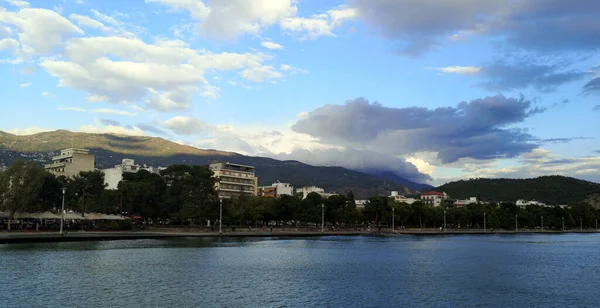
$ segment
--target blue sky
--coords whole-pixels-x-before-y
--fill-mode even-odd
[[[550,174],[561,174],[600,182],[600,58],[597,53],[600,46],[600,3],[590,0],[569,3],[559,0],[429,0],[355,0],[341,1],[283,0],[129,0],[70,0],[44,1],[0,0],[0,71],[4,111],[0,116],[0,129],[11,133],[26,134],[58,129],[86,132],[157,136],[201,148],[211,148],[282,159],[295,159],[315,165],[336,165],[373,172],[390,170],[412,180],[436,184],[469,177],[529,177]]]

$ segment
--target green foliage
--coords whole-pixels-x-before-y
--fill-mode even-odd
[[[445,184],[435,189],[438,191],[444,191],[453,198],[463,199],[475,196],[480,196],[481,200],[491,202],[514,202],[519,199],[534,200],[554,205],[561,205],[577,203],[583,201],[593,194],[600,194],[600,184],[595,183],[562,176],[544,176],[531,179],[475,179],[458,181]]]

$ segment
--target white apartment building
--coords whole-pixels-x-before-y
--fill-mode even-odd
[[[516,201],[516,206],[521,207],[519,208],[524,208],[528,205],[536,205],[545,207],[547,205],[544,203],[533,200],[530,200],[532,201],[520,199]]]
[[[255,167],[225,162],[214,162],[209,165],[209,169],[213,171],[213,175],[216,179],[215,187],[217,190],[220,198],[227,198],[245,196],[256,196],[258,179],[255,175]]]
[[[122,163],[119,165],[115,165],[115,167],[102,170],[104,174],[104,182],[107,186],[106,185],[105,189],[116,190],[118,187],[119,182],[121,182],[123,178],[123,173],[127,172],[130,173],[136,173],[140,170],[140,166],[135,164],[133,159],[122,159]]]
[[[441,192],[431,191],[432,192],[428,192],[421,194],[421,202],[422,200],[425,205],[430,205],[436,207],[440,206],[442,201],[448,199],[448,197],[446,193],[445,192]]]
[[[60,155],[52,157],[52,163],[44,166],[45,170],[57,176],[63,175],[69,177],[73,177],[83,171],[93,171],[95,166],[95,155],[90,153],[88,149],[68,148],[61,151]]]
[[[469,204],[474,204],[478,203],[477,197],[470,197],[470,198],[462,200],[456,200],[455,205],[455,206],[459,207],[463,207]]]
[[[293,194],[294,189],[292,185],[288,183],[282,183],[278,181],[278,182],[274,183],[270,186],[266,186],[258,187],[257,192],[258,196],[269,197],[274,197],[284,195],[288,195],[292,196]]]
[[[303,199],[305,199],[308,195],[309,194],[313,192],[317,193],[323,197],[324,199],[337,194],[329,193],[325,193],[324,189],[314,186],[306,186],[308,187],[303,187],[297,190],[297,193],[302,193]]]
[[[394,201],[403,203],[412,204],[418,200],[414,198],[407,198],[407,197],[403,195],[399,195],[398,191],[392,191],[391,193],[391,197],[395,200]]]

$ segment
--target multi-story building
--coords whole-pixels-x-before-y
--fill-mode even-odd
[[[456,207],[463,207],[470,204],[474,204],[478,203],[477,197],[470,197],[470,198],[462,200],[456,200],[454,204],[455,204]]]
[[[293,186],[292,186],[288,183],[282,183],[278,181],[278,182],[274,183],[270,186],[266,186],[258,187],[257,192],[258,196],[269,197],[274,197],[284,195],[293,195]]]
[[[258,180],[255,174],[255,168],[252,166],[248,166],[239,164],[235,164],[227,162],[214,162],[209,165],[209,169],[213,171],[213,175],[216,179],[215,189],[216,187],[220,198],[227,198],[245,196],[256,196],[257,192],[257,184]]]
[[[85,149],[70,148],[62,150],[61,151],[60,155],[52,157],[52,164],[45,164],[45,169],[49,172],[57,176],[63,175],[69,177],[73,177],[83,171],[93,171],[95,164],[95,155],[90,153],[89,150]]]
[[[441,205],[442,201],[448,199],[448,197],[446,193],[445,192],[441,192],[431,191],[432,192],[428,192],[421,194],[421,200],[422,200],[424,204],[429,205],[436,207]]]
[[[135,164],[133,159],[123,159],[121,165],[115,165],[115,167],[102,170],[104,174],[104,182],[106,185],[105,189],[109,189],[114,190],[118,188],[118,184],[122,181],[123,177],[123,173],[127,172],[130,173],[136,173],[140,170],[140,166]]]
[[[324,199],[337,194],[331,193],[325,193],[324,189],[314,186],[306,186],[308,187],[303,187],[297,190],[297,193],[302,193],[302,196],[304,200],[308,195],[309,194],[313,192],[317,193],[323,197]]]
[[[412,204],[418,200],[414,198],[409,198],[403,195],[399,195],[398,191],[392,191],[391,193],[391,197],[395,200],[394,201],[402,203]]]

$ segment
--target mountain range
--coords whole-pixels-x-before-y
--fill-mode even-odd
[[[175,164],[207,165],[210,161],[225,161],[254,166],[259,180],[259,185],[269,185],[277,181],[287,182],[297,187],[316,185],[330,192],[346,193],[351,190],[359,199],[375,195],[389,195],[391,190],[409,194],[417,191],[426,186],[403,179],[392,174],[374,175],[339,167],[328,167],[314,166],[291,160],[282,161],[263,157],[246,156],[237,153],[214,150],[206,150],[176,143],[157,137],[131,136],[121,136],[109,134],[96,134],[73,132],[65,130],[58,130],[30,135],[16,135],[0,131],[0,164],[9,165],[17,159],[25,159],[37,161],[41,164],[49,162],[52,156],[57,154],[60,149],[75,147],[88,149],[96,155],[96,167],[100,169],[111,167],[120,163],[123,158],[133,158],[139,165],[164,166]]]

